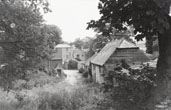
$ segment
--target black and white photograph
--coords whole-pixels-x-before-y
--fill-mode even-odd
[[[171,110],[171,0],[0,0],[0,110]]]

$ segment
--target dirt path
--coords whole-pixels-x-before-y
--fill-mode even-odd
[[[77,85],[80,81],[82,78],[80,74],[79,75],[78,70],[64,70],[64,72],[67,76],[67,77],[64,82],[68,83],[68,84],[73,86],[77,86]]]
[[[66,79],[63,79],[65,80],[59,83],[54,85],[56,89],[57,88],[59,90],[65,90],[69,92],[73,90],[83,86],[82,82],[83,78],[82,77],[78,72],[78,70],[64,70],[64,72],[67,76]]]

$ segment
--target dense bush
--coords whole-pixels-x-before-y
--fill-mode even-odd
[[[79,69],[79,73],[81,73],[84,78],[88,78],[89,72],[86,70],[82,68]]]
[[[41,87],[47,84],[52,83],[58,82],[63,79],[61,78],[63,77],[57,78],[59,77],[50,76],[43,72],[38,72],[37,74],[33,74],[28,77],[28,81],[23,80],[19,80],[15,81],[13,85],[14,85],[13,89],[15,90],[30,89],[34,88],[35,87]]]
[[[83,74],[83,75],[84,78],[88,78],[88,73],[89,75],[88,71],[84,71]]]
[[[144,109],[146,102],[151,95],[151,91],[154,86],[156,86],[155,81],[156,72],[155,68],[150,67],[147,65],[141,65],[140,68],[134,69],[130,68],[126,63],[122,62],[121,65],[117,65],[119,66],[115,68],[114,71],[109,72],[105,79],[104,88],[106,92],[107,90],[110,94],[110,97],[116,101],[118,102],[122,109],[135,110],[139,110]]]
[[[75,92],[62,91],[59,93],[50,94],[46,92],[42,94],[39,95],[43,97],[41,97],[39,102],[38,110],[106,110],[98,108],[101,107],[100,102],[103,102],[103,97],[98,88],[94,87],[89,87],[83,88],[85,87],[77,89],[76,88]]]
[[[82,69],[81,67],[79,70],[79,73],[83,73],[84,71],[83,67]]]

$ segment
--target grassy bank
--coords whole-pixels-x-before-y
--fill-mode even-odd
[[[103,94],[99,91],[98,87],[97,87],[93,85],[88,85],[90,86],[84,86],[74,90],[75,91],[69,92],[71,91],[64,90],[54,93],[53,93],[46,91],[39,91],[38,96],[39,97],[35,97],[19,96],[15,97],[10,94],[11,96],[8,100],[4,100],[0,102],[0,110],[102,110],[98,103],[100,103],[100,101],[104,100],[103,98]],[[4,93],[2,94],[6,94],[8,93]]]

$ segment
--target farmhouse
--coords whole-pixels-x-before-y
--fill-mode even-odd
[[[129,65],[134,65],[141,64],[141,63],[149,61],[148,57],[144,54],[145,53],[138,48],[135,44],[123,38],[122,39],[118,39],[111,42],[110,42],[104,46],[100,52],[92,59],[91,63],[91,67],[93,80],[101,84],[102,83],[104,82],[104,77],[105,73],[112,71],[121,60],[125,60]]]
[[[54,54],[55,58],[62,60],[62,66],[63,67],[67,69],[68,67],[68,63],[70,59],[71,61],[72,57],[72,53],[73,49],[70,45],[66,44],[57,44],[59,45],[55,46],[55,50],[53,51],[55,51]],[[61,63],[56,62],[57,64],[61,64]]]
[[[72,53],[73,49],[70,45],[66,44],[57,44],[59,45],[55,46],[55,52],[58,54],[60,54],[58,55],[62,57],[62,62],[64,65],[64,63],[69,61],[72,57]]]

